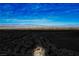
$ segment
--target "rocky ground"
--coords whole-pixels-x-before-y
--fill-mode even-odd
[[[33,56],[33,49],[39,46],[43,47],[45,50],[45,55],[48,56],[79,56],[79,30],[34,30],[36,31],[32,30],[0,30],[0,55],[5,56],[5,55],[8,56]]]

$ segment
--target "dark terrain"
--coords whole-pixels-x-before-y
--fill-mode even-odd
[[[0,55],[3,56],[32,56],[33,54],[33,49],[38,46],[43,46],[41,47],[45,48],[46,54],[46,56],[79,56],[79,30],[34,30],[36,31],[32,30],[0,30]]]

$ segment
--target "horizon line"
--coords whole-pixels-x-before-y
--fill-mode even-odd
[[[0,26],[0,30],[3,29],[3,30],[6,29],[10,29],[13,30],[11,29],[16,30],[79,30],[79,27],[67,26],[38,26],[28,25],[30,26],[27,25],[25,26]]]

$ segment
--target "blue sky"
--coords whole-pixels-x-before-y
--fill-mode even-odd
[[[2,4],[1,2],[0,7],[0,25],[6,25],[10,24],[15,25],[13,24],[20,25],[38,25],[53,26],[70,26],[68,25],[72,26],[70,25],[78,26],[79,24],[79,4],[77,3],[24,3],[26,4],[21,3],[17,4],[19,3],[6,3]]]

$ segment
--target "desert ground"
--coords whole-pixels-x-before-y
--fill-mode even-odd
[[[25,30],[21,29],[23,30],[19,29],[21,30],[15,29],[17,30],[13,29],[14,30],[10,29],[1,29],[0,32],[0,55],[5,56],[3,55],[14,56],[33,56],[33,52],[34,54],[33,50],[37,47],[39,47],[39,46],[44,48],[45,52],[45,56],[79,56],[79,30],[71,30],[73,29],[65,30],[27,30],[23,29]]]

